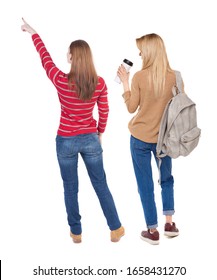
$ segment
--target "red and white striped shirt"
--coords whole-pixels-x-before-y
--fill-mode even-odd
[[[48,77],[54,85],[57,90],[58,95],[61,106],[61,115],[60,122],[57,134],[63,136],[74,136],[79,134],[99,132],[102,133],[104,132],[106,127],[109,109],[108,104],[107,91],[107,87],[103,78],[99,77],[97,86],[91,100],[85,101],[80,100],[77,95],[76,91],[69,89],[67,75],[57,68],[54,63],[43,42],[38,34],[34,34],[32,37],[33,42],[40,56],[42,64],[46,72]],[[93,117],[93,111],[95,104],[97,104],[99,117],[98,123]]]

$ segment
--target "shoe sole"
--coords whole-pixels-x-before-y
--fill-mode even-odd
[[[152,240],[148,238],[146,238],[142,236],[140,236],[141,239],[146,242],[152,245],[159,245],[159,240]]]
[[[164,234],[165,236],[170,237],[177,237],[179,234],[179,232],[173,232],[165,231]]]
[[[72,238],[72,241],[77,244],[81,243],[83,241],[79,240],[76,240]]]

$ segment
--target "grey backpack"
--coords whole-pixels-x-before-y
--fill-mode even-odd
[[[159,159],[168,155],[169,156],[174,159],[180,156],[186,156],[190,154],[195,148],[198,144],[201,133],[201,129],[197,127],[197,120],[196,105],[182,90],[182,80],[181,73],[175,70],[176,78],[176,86],[172,88],[173,96],[167,105],[164,111],[161,121],[156,150]]]

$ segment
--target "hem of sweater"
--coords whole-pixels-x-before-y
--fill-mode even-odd
[[[141,137],[141,136],[137,134],[137,135],[133,133],[130,131],[131,135],[135,138],[143,142],[151,144],[157,144],[157,140],[156,140],[152,138]]]
[[[32,37],[37,36],[38,36],[40,35],[36,32],[31,35]]]
[[[85,130],[81,130],[73,132],[66,132],[66,133],[59,130],[57,131],[57,135],[67,137],[75,136],[83,134],[97,133],[97,129],[95,128],[96,129]]]

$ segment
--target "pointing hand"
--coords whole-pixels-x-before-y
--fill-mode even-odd
[[[22,18],[24,24],[21,26],[21,29],[22,31],[30,33],[32,35],[36,33],[36,31]]]

